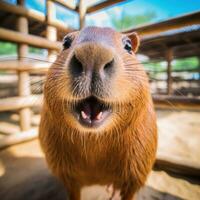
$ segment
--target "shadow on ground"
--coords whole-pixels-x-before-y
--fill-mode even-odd
[[[51,200],[67,200],[67,195],[63,186],[56,178],[52,176],[47,168],[45,161],[42,157],[17,157],[13,156],[10,152],[6,151],[0,154],[2,173],[0,177],[0,199],[5,200]],[[138,193],[137,200],[180,200],[180,198],[167,193],[163,193],[156,190],[147,186],[146,186]],[[87,196],[91,196],[88,193]],[[92,200],[98,200],[93,198]]]

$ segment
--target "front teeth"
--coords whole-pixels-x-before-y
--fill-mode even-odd
[[[83,110],[82,112],[81,110],[81,115],[83,119],[87,119],[88,117]]]
[[[89,118],[88,115],[85,115],[87,114],[83,111],[81,111],[81,117],[84,119],[88,119]],[[99,113],[96,117],[96,120],[100,120],[102,118],[102,114],[104,113],[100,112]]]
[[[97,120],[100,120],[102,118],[102,114],[104,113],[100,112],[96,117]]]

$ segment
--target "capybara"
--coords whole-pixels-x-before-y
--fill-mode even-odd
[[[63,182],[66,187],[70,200],[80,200],[80,191],[83,186],[89,186],[95,184],[112,186],[114,192],[110,199],[115,199],[115,191],[120,191],[120,198],[123,200],[132,200],[139,188],[143,186],[147,177],[154,163],[157,146],[157,137],[156,118],[149,87],[148,78],[143,67],[136,58],[135,53],[139,45],[139,37],[135,32],[128,35],[117,32],[110,28],[86,27],[81,30],[67,34],[63,41],[63,49],[54,63],[50,68],[48,72],[44,88],[44,101],[40,126],[39,137],[42,148],[45,154],[48,165],[54,175],[58,177]]]

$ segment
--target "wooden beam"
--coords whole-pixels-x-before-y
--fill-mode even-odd
[[[48,25],[50,25],[58,29],[59,30],[65,31],[66,33],[70,32],[75,31],[74,29],[70,28],[66,25],[67,24],[63,22],[56,19],[54,19],[50,20],[47,24]]]
[[[3,40],[4,40],[17,43],[22,43],[37,47],[43,48],[56,50],[60,50],[62,47],[62,43],[60,42],[52,42],[44,38],[41,38],[41,37],[28,34],[21,33],[14,31],[3,28],[0,28],[0,39]]]
[[[30,80],[29,73],[25,71],[22,71],[18,72],[18,95],[22,97],[25,97],[30,95],[31,93]],[[25,131],[30,129],[31,125],[31,113],[30,108],[23,108],[19,110],[20,122],[20,127],[22,131]],[[24,34],[28,34],[28,20],[27,18],[23,16],[19,16],[17,20],[17,29],[19,32]],[[18,60],[24,61],[23,60],[24,58],[22,57],[26,57],[28,54],[28,45],[26,44],[21,43],[19,44],[18,45]],[[17,3],[22,6],[25,6],[25,0],[17,0]]]
[[[30,95],[28,96],[15,97],[3,98],[5,99],[0,99],[0,112],[7,111],[17,110],[20,109],[30,107],[40,106],[42,105],[42,101],[43,97],[42,95]]]
[[[46,16],[42,13],[32,9],[27,9],[22,6],[18,5],[12,5],[12,4],[1,1],[0,2],[0,11],[2,11],[6,12],[11,13],[22,16],[27,17],[27,18],[35,20],[45,24],[47,23],[45,17]],[[65,32],[70,32],[74,30],[72,29],[70,29],[66,24],[66,23],[60,21],[55,19],[51,19],[53,20],[48,21],[48,24],[55,27],[60,30],[67,31]]]
[[[173,82],[172,73],[172,68],[173,52],[171,48],[169,49],[167,49],[166,52],[167,70],[167,94],[170,95],[173,93],[172,82]]]
[[[0,70],[13,71],[27,71],[37,73],[46,73],[51,65],[52,64],[44,60],[44,62],[40,61],[41,62],[35,62],[31,60],[29,62],[26,60],[27,61],[15,60],[13,61],[0,61]]]
[[[67,0],[69,1],[59,0],[52,0],[53,2],[57,3],[62,6],[66,8],[71,10],[72,11],[77,11],[76,8],[76,6],[73,1]]]
[[[87,8],[87,13],[90,13],[95,12],[108,7],[111,6],[112,6],[118,3],[124,2],[127,0],[106,0],[108,1],[104,1],[100,3]]]
[[[87,10],[86,4],[85,0],[79,0],[79,19],[80,29],[82,29],[85,25],[86,10]]]
[[[200,98],[180,96],[176,96],[158,95],[153,95],[153,101],[156,108],[161,109],[175,109],[180,110],[184,109],[193,110],[200,110]]]
[[[37,138],[38,134],[38,130],[36,129],[29,129],[31,130],[21,132],[7,136],[0,140],[0,150],[7,148],[13,145],[29,141]]]
[[[172,172],[177,174],[184,175],[191,177],[191,176],[196,177],[200,177],[200,165],[199,163],[190,161],[186,159],[183,159],[177,156],[176,157],[172,155],[169,156],[169,155],[160,154],[158,153],[154,167],[154,169],[158,170],[162,170]]]
[[[40,12],[37,11],[32,9],[27,9],[20,5],[13,5],[9,3],[3,2],[5,1],[0,1],[0,10],[5,12],[12,13],[18,15],[24,16],[29,18],[32,19],[42,22],[45,22],[45,15]]]
[[[188,14],[178,17],[172,18],[168,20],[162,22],[150,24],[145,26],[142,26],[128,30],[123,33],[126,33],[136,32],[142,37],[143,37],[147,35],[156,34],[166,31],[180,28],[196,24],[200,24],[200,12],[196,12]]]
[[[48,22],[52,20],[52,19],[56,17],[56,12],[54,3],[50,0],[46,0],[46,20],[48,25]],[[49,24],[46,28],[46,37],[49,41],[56,42],[57,40],[57,29],[54,27],[50,25]],[[48,51],[48,58],[50,61],[54,61],[56,58],[55,54],[56,55],[55,51],[54,51],[50,49]]]

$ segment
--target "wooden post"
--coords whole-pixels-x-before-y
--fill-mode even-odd
[[[30,81],[29,73],[27,72],[18,72],[18,92],[19,96],[28,96],[31,94]],[[26,130],[30,129],[31,125],[31,112],[30,108],[24,108],[19,111],[20,119],[20,127],[22,131],[26,131]],[[23,33],[28,34],[28,21],[26,17],[24,17],[20,16],[17,21],[17,28],[19,32]],[[28,53],[28,45],[24,44],[19,44],[18,47],[18,60],[22,61],[26,59],[24,58],[27,57]],[[24,6],[24,0],[18,0],[17,3],[22,6]]]
[[[172,75],[171,71],[172,73],[172,68],[171,63],[173,59],[173,52],[171,48],[166,51],[167,69],[167,94],[170,95],[173,93],[172,83],[173,79],[172,81]]]
[[[80,29],[82,29],[85,25],[85,19],[87,8],[85,0],[79,0],[79,15]]]
[[[46,38],[51,41],[56,42],[57,40],[57,31],[56,27],[54,27],[50,25],[49,26],[50,21],[52,21],[56,16],[56,14],[54,4],[51,0],[46,0],[46,17],[47,23]],[[52,50],[48,50],[48,58],[50,61],[54,61],[56,58],[56,52]]]

